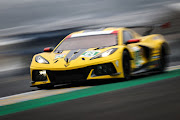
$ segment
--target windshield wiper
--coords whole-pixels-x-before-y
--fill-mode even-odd
[[[102,49],[110,46],[100,46],[102,47],[98,47],[93,50],[95,50]]]
[[[116,46],[118,44],[114,44],[116,45],[104,46],[98,47],[93,50],[95,50],[102,49],[107,47]]]
[[[60,51],[56,50],[55,53],[62,53],[64,51],[62,50],[58,50]]]

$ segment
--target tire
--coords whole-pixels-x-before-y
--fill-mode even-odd
[[[38,85],[37,88],[42,89],[50,89],[54,88],[54,85],[52,84],[47,84],[43,85]]]
[[[128,52],[126,51],[124,51],[123,54],[123,65],[124,79],[126,80],[128,80],[132,77],[130,76],[131,70],[130,57]]]
[[[168,54],[167,56],[165,48],[163,45],[161,48],[160,56],[160,60],[158,62],[158,72],[162,73],[166,71],[165,70],[168,64]]]

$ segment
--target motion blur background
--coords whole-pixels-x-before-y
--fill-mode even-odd
[[[111,26],[126,26],[145,25],[160,24],[166,22],[171,22],[171,28],[161,30],[157,28],[153,33],[159,33],[164,35],[170,44],[170,47],[178,48],[180,44],[178,40],[180,37],[180,3],[177,2],[180,0],[170,0],[172,1],[164,0],[10,0],[1,0],[0,3],[0,71],[0,79],[7,77],[24,75],[25,74],[29,74],[29,68],[31,60],[33,55],[37,53],[42,52],[44,47],[55,46],[61,41],[63,37],[69,33],[74,31],[96,27]],[[178,49],[171,49],[172,56],[170,57],[171,65],[179,63],[180,58],[180,54]],[[141,34],[144,29],[136,29]]]

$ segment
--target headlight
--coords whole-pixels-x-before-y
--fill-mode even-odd
[[[35,59],[36,62],[39,63],[45,64],[49,64],[49,63],[46,59],[41,56],[36,56]]]
[[[113,48],[111,49],[110,49],[102,53],[97,55],[90,59],[90,60],[103,57],[106,57],[114,53],[117,49],[118,48]]]

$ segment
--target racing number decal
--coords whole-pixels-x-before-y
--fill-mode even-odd
[[[93,57],[99,53],[101,51],[88,51],[84,52],[81,56],[84,57]]]
[[[57,54],[57,56],[56,54],[54,59],[61,58],[62,58],[67,54]]]

